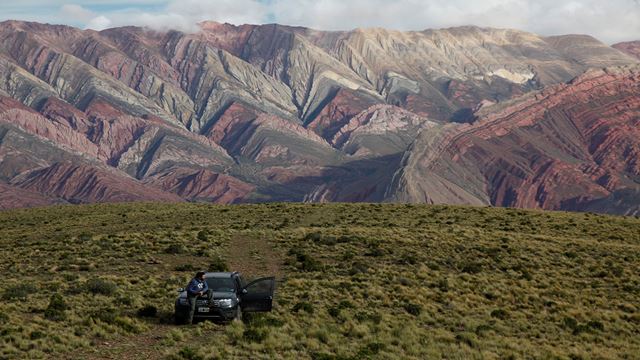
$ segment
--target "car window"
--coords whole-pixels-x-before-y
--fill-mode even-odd
[[[206,280],[209,287],[212,291],[219,292],[235,292],[235,287],[233,279],[229,278],[208,278]]]
[[[256,282],[252,284],[247,287],[247,290],[252,293],[266,293],[271,292],[273,284],[273,282],[269,279],[265,280],[264,280]]]

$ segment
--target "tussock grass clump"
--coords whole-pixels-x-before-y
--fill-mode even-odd
[[[152,318],[157,316],[158,312],[158,310],[156,306],[151,305],[147,305],[143,307],[139,309],[138,308],[137,315],[138,317],[147,318]]]
[[[68,305],[65,301],[61,294],[56,293],[51,296],[48,306],[44,312],[44,317],[49,320],[54,321],[62,321],[66,319],[66,315],[65,311],[69,309]]]
[[[199,270],[197,267],[192,264],[179,264],[181,265],[176,265],[174,268],[175,271],[182,272],[194,272]]]
[[[318,260],[309,254],[302,250],[297,248],[289,250],[289,255],[295,256],[295,260],[297,268],[303,271],[307,272],[311,272],[322,271],[324,268],[323,264]]]
[[[117,285],[110,281],[99,278],[91,278],[86,282],[85,287],[87,291],[93,294],[100,295],[111,296],[115,294],[117,289]]]
[[[184,254],[188,253],[188,250],[184,244],[179,243],[177,244],[172,244],[166,247],[164,251],[167,254]]]
[[[506,310],[502,309],[496,309],[491,312],[491,317],[496,318],[502,320],[506,320],[509,316],[509,314]]]
[[[37,292],[37,287],[30,283],[23,283],[15,285],[9,287],[4,290],[2,296],[2,300],[6,301],[15,300],[26,300],[28,296],[33,294]]]
[[[293,306],[292,311],[294,313],[304,312],[308,314],[313,314],[314,312],[314,308],[312,304],[308,302],[298,302]]]
[[[418,304],[407,303],[403,305],[403,307],[406,312],[414,316],[419,316],[422,311],[422,306]]]
[[[214,257],[210,263],[208,267],[208,271],[215,272],[225,272],[230,271],[228,263],[222,258],[220,257]]]

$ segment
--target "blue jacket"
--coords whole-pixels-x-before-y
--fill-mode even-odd
[[[193,296],[202,291],[203,292],[207,292],[209,288],[207,283],[206,281],[202,281],[196,278],[192,279],[187,287],[187,291],[188,295]]]

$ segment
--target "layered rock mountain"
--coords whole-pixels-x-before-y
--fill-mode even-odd
[[[453,137],[470,143],[478,140],[476,128],[520,104],[546,104],[539,91],[569,92],[601,67],[620,83],[633,74],[639,59],[584,35],[544,37],[522,31],[471,27],[405,32],[376,29],[330,32],[277,25],[233,25],[204,22],[197,33],[161,32],[135,27],[114,28],[98,32],[65,26],[9,21],[0,24],[0,208],[49,204],[113,201],[201,201],[225,203],[272,201],[417,201],[485,204],[582,210],[595,207],[608,211],[621,212],[595,204],[616,202],[617,190],[634,191],[633,178],[611,160],[607,164],[614,185],[588,187],[573,177],[546,178],[546,202],[510,194],[518,186],[535,182],[531,170],[522,173],[523,182],[501,180],[507,173],[530,159],[495,160],[504,154],[519,154],[524,140],[507,140],[512,131],[500,130],[493,146],[459,147],[444,144]],[[565,153],[577,146],[575,134],[563,134],[575,119],[559,117],[534,145],[555,146],[556,150],[543,149],[546,157],[571,165],[589,161],[586,154]],[[580,115],[598,117],[610,111],[596,88],[583,90],[598,101],[586,103]],[[634,154],[607,146],[598,157],[622,160]],[[610,99],[631,99],[638,94],[624,87],[614,87]],[[587,193],[582,199],[571,199],[564,187],[548,185],[557,182]],[[538,113],[522,113],[534,124],[543,123]],[[619,126],[621,116],[610,116],[607,127]],[[634,108],[623,108],[624,117],[635,117]],[[560,102],[572,108],[574,99],[569,95]],[[595,140],[585,137],[581,146],[589,148]],[[524,137],[521,126],[505,126]],[[528,165],[538,171],[548,165],[537,163]],[[466,160],[476,150],[486,155]],[[441,165],[417,166],[426,162]],[[566,161],[568,155],[580,160]]]
[[[615,44],[612,47],[639,59],[640,59],[640,41],[632,41],[630,42],[626,42]]]
[[[486,107],[477,112],[478,119],[471,125],[443,127],[436,132],[422,132],[409,151],[405,153],[400,167],[389,187],[386,195],[394,200],[416,202],[474,204],[564,210],[588,210],[636,215],[640,214],[637,201],[640,182],[640,66],[632,66],[589,71],[566,84],[562,84],[503,103]]]

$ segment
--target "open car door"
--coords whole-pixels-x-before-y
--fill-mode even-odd
[[[263,278],[253,281],[244,287],[241,297],[241,303],[242,311],[247,312],[268,312],[272,310],[273,297],[275,286],[275,277],[266,277],[268,278]]]

